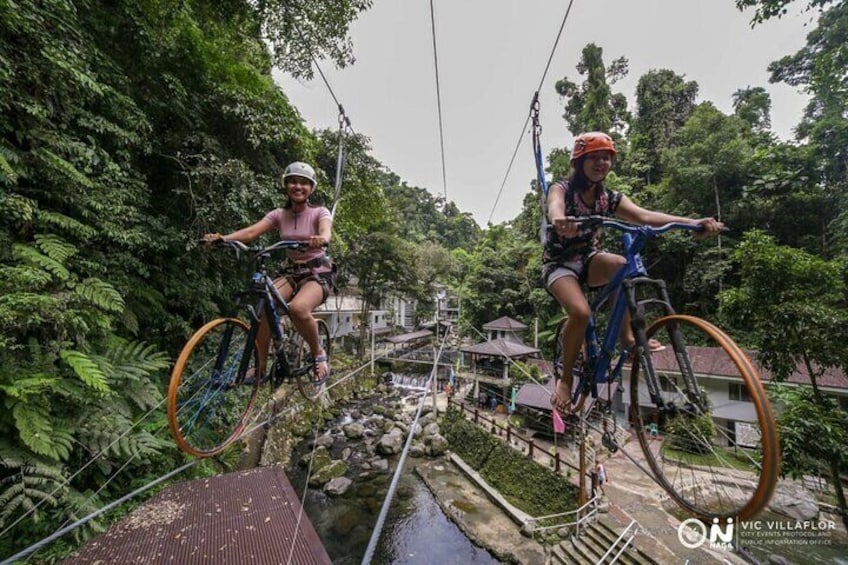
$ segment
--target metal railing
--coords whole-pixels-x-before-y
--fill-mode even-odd
[[[638,532],[638,524],[634,519],[608,548],[605,554],[601,557],[597,563],[597,565],[604,563],[606,558],[612,554],[620,542],[623,542],[621,546],[612,558],[608,565],[614,564],[631,543]],[[623,539],[627,537],[626,541]],[[631,529],[633,530],[631,534]]]
[[[529,533],[538,532],[575,526],[575,535],[579,537],[581,525],[587,521],[596,517],[598,513],[598,504],[599,498],[596,496],[579,508],[566,512],[537,517],[529,518],[526,522],[524,527],[525,531]],[[567,516],[575,516],[579,517],[575,521],[558,522],[552,525],[542,526],[538,526],[539,522]],[[581,515],[585,510],[585,515]]]

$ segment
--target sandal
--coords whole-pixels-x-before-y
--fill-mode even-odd
[[[556,387],[550,397],[550,401],[552,408],[560,414],[564,418],[574,414],[574,407],[568,398],[565,402],[564,402],[558,392]]]
[[[326,353],[313,358],[313,375],[312,386],[318,386],[323,385],[329,378],[331,370],[329,364],[329,360]],[[320,366],[322,363],[326,365],[326,371],[323,376],[320,376]]]

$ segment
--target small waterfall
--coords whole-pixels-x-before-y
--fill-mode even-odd
[[[409,390],[422,392],[426,391],[426,386],[430,375],[395,373],[391,373],[393,386]]]

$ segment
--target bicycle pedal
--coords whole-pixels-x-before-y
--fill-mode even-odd
[[[610,451],[610,453],[615,453],[618,451],[619,447],[615,440],[610,432],[604,432],[601,441],[602,445]]]

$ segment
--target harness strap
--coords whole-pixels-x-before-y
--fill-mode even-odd
[[[530,114],[533,126],[532,140],[539,192],[539,200],[541,215],[540,220],[539,235],[541,243],[545,243],[546,236],[545,232],[547,200],[549,188],[545,177],[540,139],[541,131],[541,126],[539,118],[540,112],[539,92],[536,91],[532,99]]]

